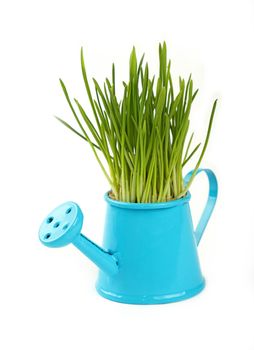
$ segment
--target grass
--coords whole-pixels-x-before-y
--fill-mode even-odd
[[[188,137],[191,107],[198,91],[193,89],[193,82],[191,77],[186,81],[180,77],[177,92],[174,88],[171,73],[171,62],[167,58],[167,48],[165,42],[159,45],[159,72],[158,77],[150,77],[148,63],[144,64],[144,54],[138,62],[135,49],[131,51],[129,66],[129,82],[123,82],[122,98],[118,99],[116,91],[115,76],[115,66],[112,64],[112,74],[111,79],[106,78],[104,84],[100,86],[96,79],[92,79],[94,91],[92,94],[85,67],[83,49],[81,49],[81,64],[83,80],[94,118],[89,117],[84,108],[77,99],[71,100],[65,85],[60,78],[60,83],[66,99],[79,128],[77,131],[61,118],[55,117],[63,124],[89,144],[111,188],[110,194],[113,199],[126,202],[146,203],[151,202],[162,202],[177,199],[185,196],[194,178],[203,158],[208,144],[216,107],[217,100],[214,101],[205,140],[202,147],[200,143],[192,147],[193,133]],[[197,159],[193,174],[188,184],[183,183],[183,168],[199,150],[200,154]]]

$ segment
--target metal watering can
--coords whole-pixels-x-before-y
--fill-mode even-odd
[[[96,286],[98,293],[105,298],[123,303],[138,304],[158,304],[184,300],[197,294],[205,287],[205,281],[202,275],[197,252],[197,248],[204,231],[215,205],[218,191],[217,181],[214,173],[208,169],[199,169],[197,173],[204,171],[209,179],[209,192],[208,199],[200,220],[194,232],[189,204],[190,198],[190,192],[183,198],[167,202],[157,203],[129,203],[112,200],[106,192],[105,197],[107,205],[103,249],[81,233],[83,221],[83,213],[77,204],[73,202],[64,203],[52,211],[41,224],[39,232],[40,241],[46,246],[55,248],[64,246],[71,243],[99,267],[100,271]],[[192,172],[191,171],[184,179],[187,184]]]

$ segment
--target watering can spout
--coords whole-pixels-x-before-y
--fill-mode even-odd
[[[103,249],[89,239],[80,232],[83,224],[83,213],[77,204],[73,202],[66,202],[55,209],[45,218],[40,227],[39,234],[40,241],[46,246],[55,248],[65,246],[71,243],[77,248],[93,262],[104,272],[107,274],[112,275],[118,273],[118,261],[115,255],[112,253]]]
[[[74,246],[77,248],[92,261],[103,271],[108,274],[112,275],[117,273],[118,271],[118,261],[115,256],[111,253],[105,250],[90,240],[82,234],[80,234],[73,242]]]

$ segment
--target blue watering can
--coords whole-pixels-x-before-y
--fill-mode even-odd
[[[52,211],[41,224],[39,232],[40,241],[46,246],[55,248],[64,246],[71,243],[97,265],[100,269],[96,287],[99,294],[108,299],[124,303],[137,304],[157,304],[183,300],[198,294],[206,286],[201,271],[197,251],[197,247],[216,203],[218,187],[215,175],[211,170],[199,168],[198,172],[205,171],[209,181],[209,192],[208,199],[200,220],[194,232],[189,204],[190,198],[190,192],[182,199],[159,203],[129,203],[112,200],[106,192],[105,197],[107,208],[103,248],[93,242],[81,233],[83,221],[83,213],[77,204],[73,202],[64,203]],[[185,183],[189,182],[192,172],[185,177]]]

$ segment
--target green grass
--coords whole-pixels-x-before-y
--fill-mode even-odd
[[[89,144],[99,164],[111,187],[110,195],[115,200],[140,203],[161,202],[177,199],[185,196],[194,178],[204,156],[208,143],[212,126],[217,100],[214,101],[205,140],[202,147],[200,143],[192,147],[193,133],[188,137],[191,107],[198,91],[193,89],[193,82],[191,77],[186,81],[180,77],[177,91],[173,86],[171,74],[171,62],[167,58],[167,48],[165,42],[159,46],[159,74],[157,78],[150,76],[148,63],[144,64],[144,54],[138,62],[134,47],[131,53],[129,67],[129,81],[123,83],[122,99],[117,98],[115,79],[115,66],[112,64],[112,74],[111,79],[106,78],[102,86],[93,78],[93,94],[89,84],[84,61],[83,49],[81,49],[81,65],[84,84],[93,114],[93,120],[86,112],[84,108],[77,99],[71,101],[64,82],[60,80],[62,89],[79,129],[77,130],[60,118],[56,118]],[[183,168],[199,150],[200,154],[197,159],[193,174],[187,186],[183,181]]]

